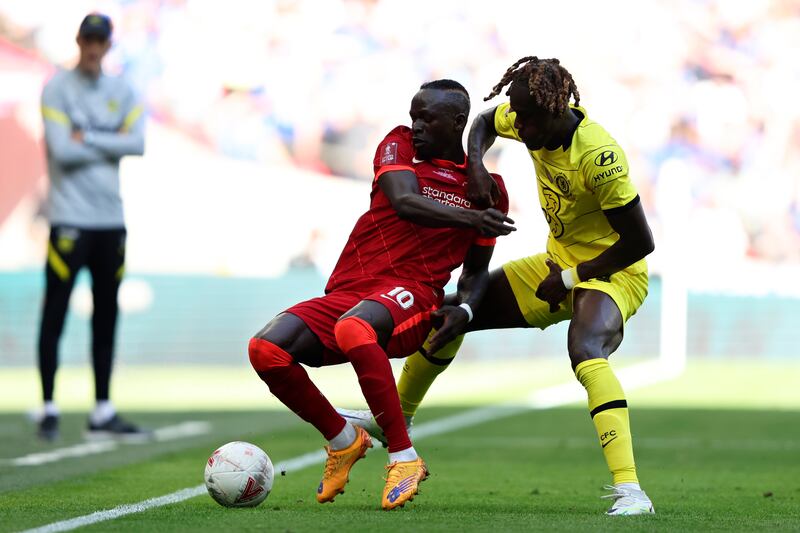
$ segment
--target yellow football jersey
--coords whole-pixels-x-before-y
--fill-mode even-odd
[[[589,118],[583,107],[573,107],[583,115],[567,150],[560,147],[553,151],[542,149],[529,152],[535,166],[540,204],[550,230],[546,251],[564,268],[572,267],[580,263],[594,258],[618,240],[619,236],[611,227],[603,211],[624,206],[634,199],[638,194],[628,175],[628,163],[624,152],[604,128]],[[510,110],[510,105],[506,102],[495,109],[494,124],[498,135],[522,142],[514,125],[516,114]],[[648,269],[643,259],[624,269],[633,274]]]

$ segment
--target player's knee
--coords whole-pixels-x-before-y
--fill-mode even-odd
[[[372,326],[364,320],[357,317],[351,316],[338,321],[334,328],[334,333],[337,344],[342,351],[346,353],[359,346],[377,342],[377,334]]]
[[[286,367],[292,364],[293,360],[291,355],[270,341],[257,337],[253,337],[250,341],[248,349],[250,361],[252,366],[257,373],[268,372],[277,368]]]
[[[568,340],[568,352],[571,361],[574,367],[584,361],[594,358],[603,357],[602,343],[594,339],[580,336],[571,336]]]

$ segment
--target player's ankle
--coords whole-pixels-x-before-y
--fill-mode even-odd
[[[413,446],[396,452],[389,452],[389,463],[415,461],[418,457],[417,453]]]
[[[354,426],[348,422],[340,432],[333,438],[329,440],[330,449],[335,451],[345,449],[351,446],[355,441],[358,436],[358,434]]]
[[[116,413],[116,411],[112,403],[108,399],[104,400],[97,400],[96,405],[92,412],[90,414],[90,421],[95,425],[102,425],[112,419]]]
[[[58,417],[60,413],[58,408],[53,401],[45,401],[43,408],[43,412],[45,416],[54,416]]]

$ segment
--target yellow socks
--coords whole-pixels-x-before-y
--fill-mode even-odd
[[[409,356],[406,360],[397,386],[403,414],[407,420],[414,416],[418,408],[429,388],[438,375],[445,370],[452,361],[461,345],[465,336],[461,335],[442,348],[433,356],[427,354],[428,340],[425,341],[421,350]],[[435,329],[429,334],[428,339],[435,333]]]
[[[589,408],[614,484],[625,483],[638,483],[634,459],[627,405],[623,391],[607,360],[600,358],[583,361],[575,370],[576,376],[587,391]],[[428,389],[439,374],[446,369],[457,353],[463,340],[463,336],[459,336],[433,356],[427,355],[427,340],[422,349],[406,359],[398,384],[398,388],[403,414],[408,419],[414,416]]]
[[[582,362],[575,369],[576,377],[587,391],[589,409],[600,440],[601,446],[615,485],[621,483],[638,483],[634,459],[627,404],[623,390],[606,359],[598,358]]]

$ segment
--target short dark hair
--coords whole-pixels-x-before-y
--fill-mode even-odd
[[[452,103],[462,112],[469,116],[470,104],[470,99],[469,94],[465,87],[457,81],[449,79],[439,79],[437,80],[429,81],[424,83],[420,86],[420,90],[428,89],[439,90],[450,92],[454,95],[457,100]]]
[[[468,93],[464,86],[458,82],[450,79],[439,79],[426,82],[421,85],[419,89],[428,89],[451,90],[462,92],[468,99],[469,97]]]

